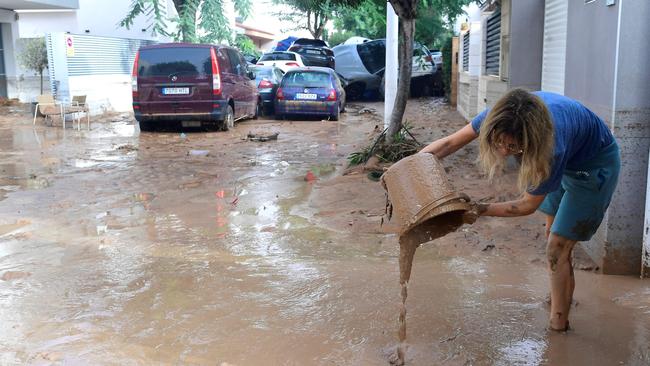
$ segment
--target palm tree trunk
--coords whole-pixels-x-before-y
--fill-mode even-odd
[[[399,49],[399,66],[398,87],[394,107],[391,115],[390,122],[386,136],[387,142],[391,143],[395,135],[402,127],[402,121],[408,99],[410,88],[410,83],[412,68],[412,59],[415,24],[415,19],[404,19],[400,17],[399,22],[400,28],[399,28],[401,43]]]

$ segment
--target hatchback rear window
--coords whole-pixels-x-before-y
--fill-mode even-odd
[[[302,54],[311,55],[317,55],[322,56],[326,55],[325,51],[321,49],[300,47],[301,48],[296,47],[294,51],[302,55]]]
[[[267,69],[255,68],[250,69],[252,70],[255,75],[255,79],[258,83],[263,79],[272,80],[273,78],[273,70],[269,68]]]
[[[330,75],[328,73],[320,72],[309,71],[307,72],[292,72],[285,74],[282,80],[282,87],[309,87],[313,88],[318,87],[323,87],[327,88],[331,87]]]
[[[304,45],[320,47],[328,47],[327,43],[326,42],[322,40],[300,38],[302,39],[295,40],[293,44],[294,45]]]
[[[169,77],[174,75],[179,76],[191,76],[204,77],[211,74],[212,66],[210,56],[210,52],[208,48],[191,48],[171,47],[169,48],[162,48],[141,50],[138,63],[138,76],[143,77]]]
[[[267,53],[262,56],[258,61],[258,62],[263,61],[295,61],[295,55],[290,53]]]

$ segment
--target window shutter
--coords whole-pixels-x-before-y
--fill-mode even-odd
[[[499,7],[487,20],[486,35],[486,52],[485,57],[486,67],[485,71],[487,75],[499,76],[500,56],[500,41],[501,35],[500,31],[501,27],[501,11]]]

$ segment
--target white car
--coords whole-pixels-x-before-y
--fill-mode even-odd
[[[412,78],[427,76],[432,74],[436,72],[437,68],[431,55],[428,49],[423,45],[417,42],[414,42],[413,52],[412,71]]]
[[[301,67],[305,66],[301,56],[295,52],[283,51],[274,51],[262,55],[257,62],[257,65],[264,66],[274,66],[280,69],[285,73],[292,68]]]

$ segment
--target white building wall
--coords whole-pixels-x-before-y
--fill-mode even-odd
[[[468,71],[469,75],[473,76],[477,76],[481,74],[482,58],[482,43],[483,45],[482,36],[482,26],[481,22],[472,22],[470,25],[470,34],[469,57],[469,67]]]
[[[124,18],[131,6],[132,0],[113,0],[109,1],[85,0],[79,0],[79,9],[67,11],[19,11],[19,38],[42,37],[45,33],[56,32],[68,32],[74,34],[85,34],[97,36],[102,36],[137,39],[153,39],[163,42],[171,38],[160,36],[153,37],[150,30],[142,31],[148,27],[148,15],[142,15],[136,18],[133,25],[129,30],[118,26],[119,22]],[[171,0],[166,0],[163,7],[170,18],[177,14]]]
[[[119,27],[118,23],[124,18],[131,6],[132,0],[113,0],[109,1],[87,0],[79,0],[79,9],[58,11],[22,11],[0,10],[0,21],[3,25],[3,32],[5,51],[5,65],[7,76],[7,90],[10,98],[18,98],[24,102],[33,101],[40,92],[40,78],[32,71],[24,70],[17,60],[17,56],[20,51],[20,38],[31,38],[42,37],[47,33],[59,32],[77,34],[122,38],[154,40],[160,42],[171,42],[172,38],[159,35],[153,36],[148,28],[148,15],[141,15],[134,20],[133,26],[128,29]],[[177,16],[172,0],[161,0],[168,17]],[[49,75],[48,71],[44,69],[44,93],[50,92]],[[176,29],[170,24],[168,31],[172,32]],[[123,80],[118,80],[116,85],[122,85]],[[111,91],[113,87],[107,87],[107,92]],[[117,103],[121,107],[122,103]]]
[[[468,66],[467,70],[462,69],[459,73],[458,96],[457,109],[461,115],[468,120],[472,118],[477,114],[478,92],[478,82],[481,69],[482,38],[481,25],[481,21],[470,22],[468,31],[470,36],[469,45],[469,53]],[[462,67],[463,54],[462,39],[462,33],[459,39],[459,63]]]

